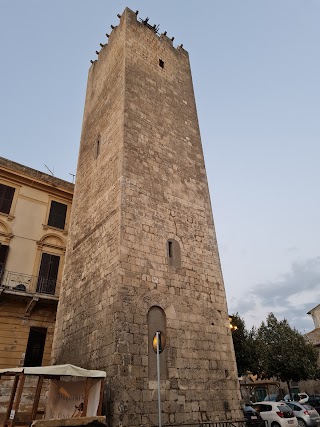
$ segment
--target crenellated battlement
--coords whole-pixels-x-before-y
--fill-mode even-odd
[[[131,26],[132,25],[136,25],[137,27],[144,28],[156,37],[160,42],[164,43],[169,46],[175,51],[179,53],[187,53],[182,44],[175,46],[173,44],[175,37],[171,37],[171,38],[167,35],[167,31],[162,32],[164,33],[159,32],[159,25],[150,25],[148,16],[144,19],[138,17],[139,11],[134,12],[130,8],[126,8],[121,15],[119,14],[116,16],[120,19],[119,25],[110,25],[111,29],[110,33],[106,33],[107,43],[100,43],[101,49],[95,52],[98,57],[96,60],[90,60],[91,64],[93,64],[99,60],[99,55],[103,49],[107,50],[110,43],[112,43],[113,38],[114,38],[118,28],[125,27],[129,22]]]

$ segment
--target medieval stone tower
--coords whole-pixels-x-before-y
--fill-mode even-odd
[[[157,424],[156,356],[152,348],[152,338],[158,329],[166,336],[166,346],[160,357],[161,369],[162,423],[232,419],[240,418],[235,358],[229,328],[225,294],[214,228],[188,55],[182,47],[175,48],[166,34],[159,36],[147,22],[139,22],[135,13],[125,8],[118,25],[113,31],[89,72],[69,241],[57,319],[53,352],[53,363],[71,363],[87,368],[106,370],[109,388],[109,418],[112,426],[126,425]]]

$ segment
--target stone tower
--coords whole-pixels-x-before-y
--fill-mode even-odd
[[[182,47],[174,48],[172,41],[165,35],[159,36],[147,22],[138,22],[136,14],[125,8],[118,25],[113,31],[89,72],[70,232],[53,348],[53,363],[71,363],[87,368],[106,370],[109,387],[109,418],[112,426],[126,425],[157,424],[156,356],[152,348],[152,338],[158,329],[166,336],[166,346],[160,357],[161,365],[162,423],[175,423],[239,418],[238,384],[224,288],[212,215],[188,55]]]

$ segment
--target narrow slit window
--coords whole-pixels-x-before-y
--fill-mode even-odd
[[[161,59],[159,59],[159,66],[162,68],[164,68],[164,61]]]
[[[173,258],[173,245],[172,241],[168,241],[168,252],[169,258]]]
[[[97,159],[100,153],[100,140],[99,138],[96,142],[95,151],[95,159]]]
[[[181,254],[180,247],[179,243],[175,240],[171,239],[167,241],[167,261],[169,266],[172,267],[177,268],[181,268]]]

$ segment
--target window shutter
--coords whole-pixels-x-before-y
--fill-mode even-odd
[[[55,280],[57,279],[59,266],[60,258],[59,256],[51,255],[51,261],[49,273],[48,279]]]
[[[53,294],[55,293],[56,281],[58,275],[58,271],[59,267],[60,257],[52,254],[43,253],[42,256],[41,263],[39,271],[37,286],[37,292],[42,293]]]
[[[40,268],[39,273],[39,279],[40,277],[46,279],[47,279],[49,274],[50,268],[51,255],[46,253],[43,253],[42,256]]]
[[[67,207],[67,205],[54,201],[52,201],[51,204],[49,216],[48,221],[48,225],[61,229],[64,229],[66,217]]]
[[[10,211],[15,190],[15,188],[0,184],[0,212],[8,214],[10,213]]]
[[[4,272],[6,261],[9,249],[9,246],[3,245],[1,243],[0,248],[0,278],[1,278]]]

